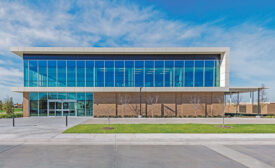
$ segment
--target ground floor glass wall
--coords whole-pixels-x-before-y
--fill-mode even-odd
[[[29,95],[30,107],[30,116],[67,116],[65,115],[72,116],[93,116],[93,93],[46,93],[42,92],[44,93],[30,93]]]

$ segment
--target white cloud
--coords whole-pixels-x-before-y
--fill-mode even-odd
[[[158,46],[227,46],[231,47],[231,56],[230,60],[232,76],[233,74],[235,79],[248,82],[238,82],[233,79],[232,85],[254,85],[259,86],[262,82],[271,87],[275,84],[274,75],[272,71],[275,58],[273,57],[275,40],[275,30],[270,30],[254,23],[245,23],[228,28],[228,27],[217,26],[216,22],[211,22],[198,25],[193,24],[179,20],[170,20],[162,13],[153,7],[142,7],[132,3],[113,1],[82,1],[74,3],[54,1],[45,8],[40,8],[35,6],[16,2],[0,2],[0,53],[4,57],[0,59],[0,76],[4,84],[10,83],[14,85],[10,79],[9,74],[17,79],[21,76],[21,80],[18,85],[22,85],[22,72],[20,73],[17,66],[18,63],[12,67],[4,66],[3,62],[7,57],[11,58],[13,54],[8,51],[10,46],[137,46],[143,46],[147,47]],[[275,90],[270,89],[270,98],[275,99]]]

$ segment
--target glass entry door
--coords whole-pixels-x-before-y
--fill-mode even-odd
[[[76,116],[77,113],[76,102],[75,100],[48,100],[48,105],[47,116],[67,116],[65,115],[72,116]]]

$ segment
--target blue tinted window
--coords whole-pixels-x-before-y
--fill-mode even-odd
[[[93,87],[94,85],[94,61],[86,61],[86,86],[89,87]]]
[[[134,61],[125,61],[125,87],[130,87],[134,86]]]
[[[114,87],[114,61],[105,61],[105,87]]]
[[[115,61],[115,86],[118,87],[124,87],[124,61]]]
[[[38,86],[41,87],[47,87],[47,61],[38,61],[39,68],[37,69],[39,69],[38,82]]]
[[[30,116],[38,116],[38,102],[39,98],[38,95],[39,97],[38,93],[29,93],[30,105]]]
[[[184,61],[175,61],[175,86],[177,87],[181,87],[185,85],[183,85],[184,81]]]
[[[56,72],[56,68],[57,64],[56,66],[56,61],[53,61],[49,60],[48,63],[48,87],[55,87],[56,85],[56,78],[57,80],[56,76],[57,76]]]
[[[47,93],[39,93],[39,116],[47,116]]]
[[[76,100],[76,93],[67,93],[67,99],[70,100]]]
[[[155,86],[158,87],[163,87],[164,85],[164,61],[155,61]]]
[[[48,99],[53,99],[54,100],[58,99],[58,94],[56,93],[51,92],[49,93],[48,94]]]
[[[95,86],[98,87],[104,87],[104,61],[95,61]]]
[[[144,85],[144,61],[135,61],[135,87],[143,87]]]
[[[93,116],[93,93],[86,93],[86,116]]]
[[[61,87],[65,87],[66,85],[66,61],[59,61],[57,62],[58,70],[58,79],[57,86]]]
[[[214,85],[215,86],[217,86],[215,87],[220,86],[220,60],[217,60],[213,63],[215,63],[214,68],[215,66],[214,72],[215,70],[214,82],[215,80]]]
[[[214,85],[214,61],[210,60],[206,60],[205,63],[205,87],[210,87]]]
[[[38,84],[37,77],[38,79],[38,68],[37,61],[35,60],[30,60],[29,63],[29,80],[30,78],[29,85],[31,87],[36,87]]]
[[[24,86],[27,87],[29,86],[29,61],[28,60],[24,60]]]
[[[148,87],[153,87],[154,85],[154,61],[145,61],[145,86]]]
[[[185,81],[184,83],[186,87],[191,87],[195,86],[193,84],[194,80],[193,82],[194,79],[193,77],[194,75],[194,61],[185,61]]]
[[[74,61],[67,61],[67,86],[70,87],[75,87],[76,85],[76,62]]]
[[[86,107],[85,102],[85,93],[77,93],[77,116],[85,116],[85,105]]]
[[[174,68],[174,61],[165,61],[165,87],[173,87],[173,78],[174,70],[173,72]]]
[[[85,61],[77,61],[77,86],[80,87],[85,87]]]
[[[203,77],[204,69],[204,61],[195,61],[195,86],[198,87],[203,87],[203,81],[204,75]]]
[[[67,99],[67,93],[58,93],[58,98],[59,100],[63,100]]]

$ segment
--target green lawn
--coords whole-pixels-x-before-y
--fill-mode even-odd
[[[66,133],[275,133],[275,124],[229,124],[225,126],[231,126],[231,128],[224,128],[218,127],[221,125],[209,124],[113,124],[109,125],[115,129],[107,130],[102,128],[109,126],[107,124],[80,124],[68,129],[63,132]]]

